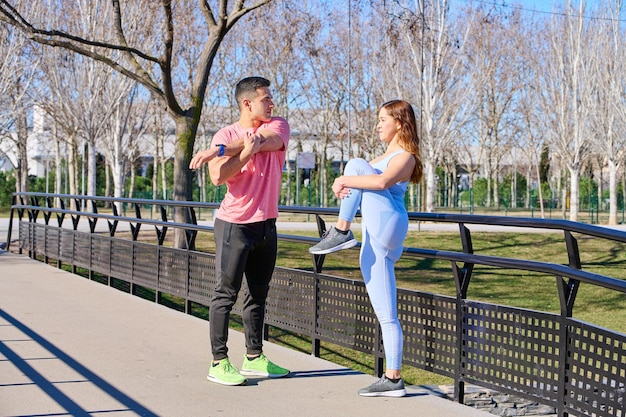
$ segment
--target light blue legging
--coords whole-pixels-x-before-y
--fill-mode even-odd
[[[395,194],[389,189],[377,191],[351,188],[351,195],[341,200],[339,218],[347,221],[352,222],[359,207],[361,208],[363,238],[360,255],[360,267],[372,305],[381,326],[386,359],[386,368],[392,370],[400,370],[402,361],[403,338],[401,325],[398,319],[396,285],[394,266],[401,255],[408,228],[408,217],[403,201],[404,190]],[[353,159],[348,162],[343,175],[362,175],[379,174],[365,159]]]

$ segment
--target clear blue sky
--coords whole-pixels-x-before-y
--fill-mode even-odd
[[[566,4],[566,0],[455,0],[460,3],[469,3],[489,5],[496,5],[502,7],[518,8],[525,12],[532,13],[539,13],[544,14],[547,16],[554,14],[560,14],[559,11]],[[591,16],[593,10],[603,3],[603,0],[585,0],[586,5],[587,15]],[[570,4],[574,7],[577,8],[580,3],[580,0],[570,0]],[[622,10],[620,19],[626,22],[626,10]]]

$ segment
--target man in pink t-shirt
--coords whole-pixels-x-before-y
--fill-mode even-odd
[[[265,304],[276,260],[277,248],[276,222],[283,167],[290,134],[289,125],[284,119],[272,116],[273,103],[268,80],[261,77],[249,77],[237,82],[235,97],[240,109],[239,121],[220,130],[215,134],[209,149],[197,153],[190,162],[190,169],[196,169],[208,162],[211,181],[216,185],[227,184],[228,190],[217,213],[214,225],[214,233],[216,244],[216,265],[217,283],[210,305],[210,336],[213,359],[207,378],[211,381],[226,385],[245,385],[247,381],[244,375],[255,375],[273,378],[289,375],[289,371],[269,361],[262,352]],[[237,299],[245,276],[248,290],[244,297],[243,317],[246,351],[240,371],[229,362],[227,344],[230,312]]]

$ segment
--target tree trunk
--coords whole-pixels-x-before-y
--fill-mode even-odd
[[[56,166],[55,175],[55,193],[60,195],[63,191],[62,186],[62,180],[63,166],[62,162],[61,149],[61,143],[58,137],[57,133],[56,124],[53,124],[52,130],[53,134],[54,145],[55,153],[55,168]],[[55,207],[60,207],[60,203],[58,197],[55,201]]]
[[[69,194],[74,195],[78,195],[78,162],[77,145],[74,134],[67,140],[67,151],[68,157],[67,161],[68,167],[68,175],[67,182],[69,189]],[[74,200],[73,199],[71,205],[73,209],[77,209],[74,204]]]
[[[617,225],[617,178],[618,166],[613,159],[609,158],[608,162],[609,168],[609,214],[608,225]]]
[[[566,210],[568,209],[567,188],[567,179],[564,174],[564,170],[560,168],[559,173],[559,180],[558,182],[560,190],[561,196],[561,215],[562,219],[566,219]]]
[[[16,191],[21,192],[25,192],[29,191],[28,170],[28,145],[27,147],[28,136],[27,119],[26,112],[20,107],[20,111],[17,112],[16,117],[16,129],[17,139],[16,143],[17,151],[17,159],[18,161],[16,171]]]
[[[579,203],[579,179],[580,171],[579,169],[570,167],[569,169],[570,173],[570,211],[569,220],[574,221],[578,221]]]
[[[192,154],[199,121],[199,112],[197,117],[191,117],[183,116],[175,118],[176,126],[176,138],[174,162],[174,199],[177,201],[192,201],[192,177],[191,172],[188,167]],[[178,208],[174,208],[174,221],[178,223],[191,223],[191,218],[188,209]],[[174,247],[184,249],[194,249],[188,246],[185,235],[185,231],[177,228],[175,231],[175,240]]]
[[[131,164],[130,177],[130,181],[128,195],[129,198],[134,198],[134,190],[136,175],[135,167]]]
[[[541,219],[545,218],[544,206],[544,202],[542,189],[541,182],[540,169],[539,164],[535,164],[536,170],[536,172],[538,180],[538,185],[539,201],[541,213]]]
[[[160,134],[158,130],[159,129],[155,129],[155,140],[154,145],[155,145],[153,157],[153,161],[152,184],[152,200],[159,200],[158,193],[158,184],[159,162],[159,142]],[[158,216],[158,209],[156,205],[152,205],[152,213],[154,217]]]
[[[424,161],[424,170],[426,181],[426,212],[431,213],[435,211],[435,204],[434,199],[436,191],[435,174],[435,168],[434,164],[429,161]]]
[[[111,171],[113,179],[113,196],[116,198],[122,198],[123,196],[125,178],[124,171],[124,160],[122,153],[119,134],[119,130],[116,130],[115,136],[113,139],[113,146],[112,155],[109,163],[111,166]],[[116,205],[118,213],[122,214],[122,204],[118,201]]]
[[[93,196],[97,196],[96,185],[96,173],[97,169],[96,164],[96,147],[95,140],[92,138],[87,140],[87,195]]]
[[[111,194],[111,190],[110,171],[110,167],[108,163],[109,162],[105,160],[104,166],[105,168],[105,196],[110,198]],[[105,202],[104,205],[107,209],[111,207],[111,203],[109,202]]]

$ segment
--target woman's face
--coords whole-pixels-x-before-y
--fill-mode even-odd
[[[395,136],[399,130],[401,126],[399,122],[391,116],[390,116],[385,108],[381,108],[379,112],[378,122],[377,126],[377,130],[380,140],[388,144]]]

